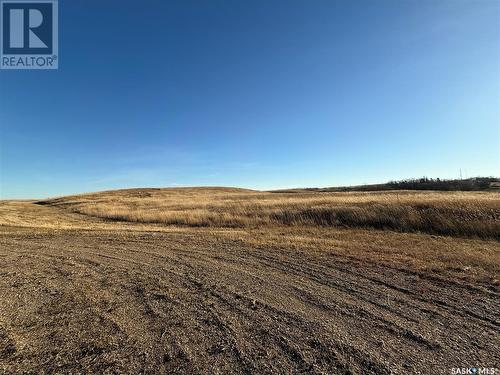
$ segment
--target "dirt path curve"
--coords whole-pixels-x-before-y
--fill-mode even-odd
[[[449,374],[452,367],[500,367],[499,324],[500,301],[497,289],[415,272],[350,257],[341,252],[315,252],[304,250],[245,245],[242,241],[202,232],[176,231],[162,233],[145,231],[24,228],[0,225],[0,374],[33,373],[212,374],[287,374],[291,373],[348,374]]]

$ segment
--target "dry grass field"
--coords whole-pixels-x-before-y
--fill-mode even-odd
[[[266,192],[221,188],[178,189],[133,189],[72,196],[40,201],[0,201],[0,373],[191,374],[283,374],[302,373],[327,374],[448,374],[452,367],[500,367],[499,333],[500,321],[500,194],[496,192],[281,192]]]
[[[50,200],[41,203],[96,217],[121,221],[209,227],[253,227],[277,225],[354,227],[397,230],[403,232],[421,232],[448,235],[500,239],[500,201],[497,193],[472,192],[418,192],[322,193],[268,193],[239,189],[201,188],[195,189],[183,188],[163,190],[159,189],[115,191]]]

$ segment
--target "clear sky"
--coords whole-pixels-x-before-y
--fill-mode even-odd
[[[393,0],[389,1],[291,0],[150,0],[134,1],[60,0],[59,71],[0,71],[0,198],[41,197],[128,187],[204,185],[237,186],[261,189],[369,183],[411,177],[458,177],[460,167],[464,176],[500,175],[500,0]]]

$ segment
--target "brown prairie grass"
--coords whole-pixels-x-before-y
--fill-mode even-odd
[[[104,219],[119,221],[200,227],[226,227],[235,228],[271,226],[275,225],[362,228],[388,230],[403,232],[419,232],[442,235],[500,239],[500,195],[496,192],[421,192],[408,191],[388,192],[339,192],[329,193],[307,192],[291,193],[259,192],[240,189],[206,188],[180,188],[176,189],[133,189],[82,195],[45,201],[40,203],[66,208],[74,212]]]

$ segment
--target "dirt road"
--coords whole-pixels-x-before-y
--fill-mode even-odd
[[[172,232],[26,228],[3,225],[0,232],[0,373],[114,373],[277,374],[300,373],[348,374],[448,374],[453,367],[500,367],[499,334],[499,288],[412,271],[350,256],[338,249],[322,252],[313,252],[296,248],[250,246],[242,241],[212,233],[181,231]]]

